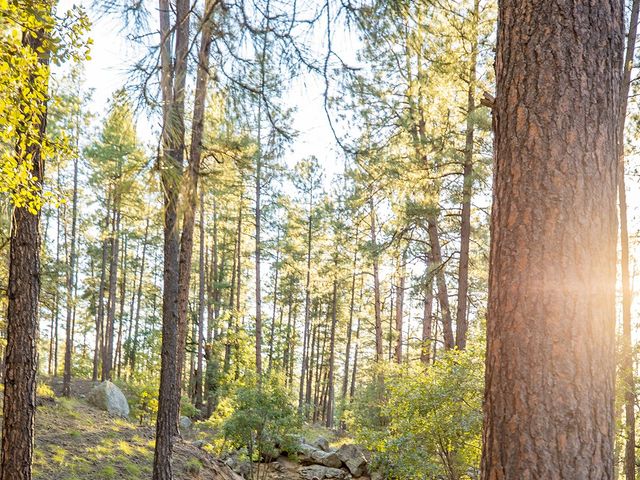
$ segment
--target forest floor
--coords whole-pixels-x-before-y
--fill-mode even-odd
[[[72,384],[72,398],[60,397],[60,384],[52,382],[56,397],[39,399],[36,417],[36,433],[33,472],[33,480],[139,480],[151,478],[155,442],[153,425],[139,425],[136,421],[114,417],[89,405],[84,399],[94,384],[87,381],[77,381]],[[221,473],[226,469],[221,462],[196,446],[187,434],[174,448],[173,467],[175,478],[181,480],[224,480],[233,478]]]

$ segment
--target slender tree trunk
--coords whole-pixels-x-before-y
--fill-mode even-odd
[[[437,289],[439,302],[441,310],[441,316],[443,327],[444,342],[445,350],[452,349],[455,345],[450,305],[447,285],[445,275],[445,265],[443,261],[437,223],[434,218],[428,220],[428,233],[430,242],[433,274],[436,280]]]
[[[184,206],[184,214],[180,244],[179,265],[178,315],[177,385],[179,392],[182,382],[182,366],[184,362],[188,320],[187,315],[192,264],[193,242],[198,185],[200,173],[202,152],[202,141],[204,133],[204,116],[206,105],[207,84],[209,77],[209,58],[214,24],[212,19],[213,8],[217,2],[213,0],[208,0],[205,5],[205,14],[202,24],[196,81],[189,161],[186,179],[186,190]],[[188,43],[188,25],[186,25],[186,39]],[[185,44],[185,57],[189,53]],[[180,400],[178,391],[178,402]]]
[[[114,335],[117,289],[117,278],[119,262],[119,253],[120,221],[121,215],[118,197],[114,202],[114,206],[112,222],[111,247],[111,251],[109,273],[109,284],[107,308],[107,319],[105,331],[105,347],[103,351],[102,368],[101,380],[112,380],[111,372],[113,364],[114,342]]]
[[[356,277],[358,245],[358,230],[356,226],[354,246],[354,252],[352,268],[352,275],[350,293],[349,316],[349,320],[347,330],[345,354],[345,363],[342,390],[342,398],[345,399],[347,394],[349,379],[349,366],[352,340],[353,326],[353,320],[355,304]]]
[[[203,189],[201,189],[200,196],[200,219],[199,232],[200,236],[199,267],[198,317],[197,356],[196,376],[195,381],[195,406],[198,410],[202,410],[203,404],[203,394],[202,390],[203,384],[203,354],[204,340],[205,300],[205,270],[206,266],[205,261],[205,219],[204,210],[205,206]]]
[[[94,354],[92,380],[97,382],[101,355],[104,321],[105,306],[104,303],[104,295],[106,284],[106,267],[108,259],[108,239],[105,235],[102,242],[101,272],[98,293],[98,304],[96,320],[96,334]],[[107,198],[106,207],[106,214],[104,220],[104,227],[103,231],[106,232],[109,226],[111,195],[109,194]]]
[[[138,283],[137,297],[137,301],[135,315],[133,337],[131,349],[130,361],[131,373],[134,374],[136,367],[136,362],[139,345],[139,325],[142,297],[142,290],[144,277],[146,256],[149,231],[149,219],[147,218],[145,226],[145,231],[143,239],[143,245],[141,258],[140,275]]]
[[[399,274],[398,284],[396,288],[396,299],[395,322],[396,339],[395,352],[396,363],[401,364],[403,360],[402,350],[403,344],[403,327],[404,305],[404,298],[406,278],[405,280],[406,272],[406,249],[402,255],[398,267],[398,276]]]
[[[169,0],[159,0],[160,48],[160,71],[163,112],[162,151],[159,161],[162,167],[161,176],[164,193],[164,265],[163,284],[161,365],[153,472],[153,480],[173,480],[171,463],[174,439],[178,434],[178,425],[180,394],[179,380],[181,372],[178,348],[180,344],[179,288],[180,280],[180,240],[178,216],[179,191],[182,174],[185,146],[185,129],[184,112],[189,36],[190,2],[186,0],[174,1],[176,16],[175,29],[171,24],[171,8]],[[171,44],[175,43],[175,59],[172,63]]]
[[[278,229],[276,244],[275,274],[274,282],[273,301],[273,305],[272,318],[270,328],[269,350],[268,357],[268,372],[271,372],[273,360],[276,317],[277,307],[278,285],[279,274],[280,252],[280,230]]]
[[[313,219],[313,187],[309,191],[308,204],[307,236],[306,243],[307,250],[306,253],[306,269],[305,292],[304,317],[303,345],[299,391],[299,402],[298,406],[299,412],[304,412],[304,408],[303,401],[305,389],[305,379],[309,364],[309,351],[310,319],[311,285],[311,263],[312,241]]]
[[[616,188],[618,181],[617,140],[624,28],[622,0],[605,0],[580,6],[570,0],[542,3],[532,0],[503,0],[499,7],[496,68],[497,90],[494,109],[495,165],[487,331],[485,412],[482,479],[613,479],[615,347]]]
[[[632,4],[621,85],[621,110],[618,122],[618,192],[621,254],[622,292],[623,300],[622,305],[623,327],[622,344],[621,374],[624,391],[625,413],[625,447],[624,470],[626,480],[635,480],[636,472],[635,393],[634,359],[631,317],[631,309],[633,292],[631,286],[629,267],[630,258],[625,177],[625,138],[624,131],[631,80],[631,74],[634,62],[640,4],[640,0],[634,0]]]
[[[433,307],[433,287],[431,279],[429,279],[425,287],[424,309],[423,313],[422,328],[421,359],[422,363],[428,366],[430,362],[432,341],[432,329],[433,315],[432,311]]]
[[[75,307],[75,298],[74,293],[75,283],[76,253],[77,208],[78,196],[78,166],[79,160],[76,155],[73,160],[73,182],[72,205],[72,218],[71,233],[67,280],[67,288],[66,335],[66,343],[64,363],[63,390],[63,396],[70,397],[71,368],[73,344],[73,315]],[[80,132],[76,132],[78,136]]]
[[[375,359],[378,364],[383,361],[383,339],[382,324],[381,301],[379,274],[379,254],[378,254],[376,217],[375,206],[373,196],[370,191],[369,205],[370,207],[370,233],[373,259],[372,262],[373,266],[374,296],[375,346],[376,352]]]
[[[13,210],[9,244],[9,272],[8,289],[7,340],[5,361],[2,439],[1,480],[30,480],[34,441],[34,423],[36,404],[37,341],[38,329],[38,308],[40,284],[40,255],[41,241],[39,229],[40,211],[33,215],[26,207],[18,207]],[[47,118],[46,92],[31,108],[41,109],[42,113],[34,115],[27,110],[27,104],[19,106],[26,118],[25,123],[33,118],[38,124],[20,124],[17,129],[18,134],[27,146],[23,151],[21,145],[16,146],[16,157],[19,163],[30,161],[32,174],[37,186],[41,187],[44,174],[44,160],[41,154],[40,146],[45,138]],[[34,32],[23,32],[21,44],[39,55],[38,61],[41,67],[48,69],[49,53],[43,46],[46,32],[43,28]],[[25,88],[29,90],[38,80],[32,73]],[[36,138],[31,137],[33,128],[37,129]],[[46,2],[44,8],[50,10],[51,4]]]
[[[469,63],[468,80],[466,129],[463,171],[463,183],[461,217],[460,252],[458,275],[457,309],[456,316],[456,347],[461,350],[466,348],[468,325],[467,303],[469,272],[469,253],[471,230],[471,201],[473,190],[473,175],[474,127],[473,113],[475,109],[475,97],[478,42],[477,26],[479,21],[479,6],[480,0],[474,0],[472,27],[471,51]]]
[[[122,276],[121,274],[119,301],[120,301],[118,320],[118,330],[115,355],[113,368],[116,369],[117,378],[121,378],[122,356],[122,342],[123,328],[125,313],[126,290],[127,278],[127,261],[128,239],[126,235],[124,238],[121,265]]]
[[[332,301],[331,326],[329,352],[328,383],[328,393],[326,413],[326,428],[333,428],[334,424],[335,392],[334,384],[335,352],[335,334],[337,321],[338,281],[334,278],[333,284]],[[338,268],[336,264],[334,268]]]

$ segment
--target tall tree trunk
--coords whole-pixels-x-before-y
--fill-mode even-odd
[[[114,206],[112,222],[110,266],[109,269],[109,283],[107,307],[107,317],[105,329],[105,347],[103,351],[101,380],[111,380],[111,372],[113,364],[114,340],[114,335],[117,289],[117,277],[119,262],[119,240],[120,218],[121,218],[119,197],[114,200]],[[120,195],[116,193],[116,198]]]
[[[375,359],[378,364],[383,361],[383,339],[382,324],[381,301],[379,274],[379,257],[377,241],[376,211],[372,192],[370,192],[369,204],[370,208],[370,238],[373,252],[372,253],[373,258],[372,262],[373,266],[374,294],[375,348],[376,352]]]
[[[275,268],[274,288],[273,295],[273,308],[270,329],[270,331],[268,361],[268,372],[271,372],[273,360],[275,330],[277,306],[278,287],[280,255],[280,229],[278,229],[276,244],[276,256],[274,268]]]
[[[471,230],[471,201],[473,190],[473,175],[474,127],[473,114],[475,110],[475,93],[477,72],[478,36],[477,29],[479,18],[479,6],[480,0],[474,0],[471,39],[471,48],[468,75],[467,110],[463,174],[460,243],[460,253],[458,273],[458,284],[456,322],[456,347],[461,350],[466,348],[468,325],[467,302],[469,275],[469,253]]]
[[[497,90],[494,109],[495,165],[487,331],[485,412],[482,479],[613,479],[615,350],[615,324],[617,140],[624,27],[622,0],[605,0],[580,6],[571,0],[539,3],[533,0],[503,0],[499,7],[496,68]]]
[[[356,226],[354,245],[354,251],[352,269],[352,275],[350,292],[349,315],[347,330],[345,353],[345,363],[342,390],[342,396],[343,400],[346,398],[347,394],[349,379],[349,368],[353,328],[353,320],[355,304],[356,276],[358,253],[358,227]]]
[[[206,278],[205,273],[205,220],[204,209],[205,209],[203,189],[201,187],[200,198],[200,202],[199,249],[199,271],[198,312],[197,353],[197,359],[195,385],[195,406],[198,410],[202,410],[203,404],[203,394],[202,390],[203,384],[203,356],[204,340],[205,300],[205,282]]]
[[[396,363],[401,364],[403,359],[402,351],[403,343],[403,327],[404,305],[404,300],[406,277],[406,248],[399,260],[398,271],[398,284],[396,288],[396,299],[395,322],[396,339],[395,352]]]
[[[631,316],[632,292],[629,268],[630,259],[625,176],[625,138],[624,131],[631,80],[631,74],[634,62],[640,4],[640,0],[633,0],[632,5],[621,86],[621,109],[618,121],[618,191],[621,255],[622,291],[623,301],[622,310],[623,322],[621,374],[624,391],[625,413],[625,447],[624,470],[626,480],[636,480],[636,466],[635,389],[634,361]]]
[[[76,254],[77,220],[78,214],[77,210],[78,194],[78,168],[79,160],[77,156],[74,156],[73,163],[73,182],[72,205],[72,217],[70,247],[66,290],[67,291],[66,331],[67,331],[64,364],[63,387],[63,396],[70,397],[70,392],[71,372],[72,354],[74,341],[73,336],[73,316],[75,309],[75,302],[76,264]],[[79,126],[76,124],[76,139],[79,139]]]
[[[432,280],[429,278],[425,287],[425,293],[422,326],[421,358],[422,363],[427,366],[430,362],[430,357],[432,342],[432,335],[431,331],[432,329],[433,315],[432,311],[433,305],[433,289]]]
[[[299,401],[298,408],[301,414],[304,410],[303,406],[305,387],[305,379],[309,365],[310,354],[309,349],[310,321],[311,321],[310,313],[311,291],[311,263],[312,241],[313,219],[313,188],[311,188],[309,193],[308,202],[308,210],[306,247],[306,269],[305,292],[304,315],[303,348],[302,355],[299,391]]]
[[[443,261],[436,218],[430,218],[428,221],[428,232],[431,250],[432,268],[433,274],[436,280],[437,289],[443,327],[444,345],[446,350],[452,349],[455,345],[450,305],[447,285],[445,275],[445,265]]]
[[[134,325],[132,344],[131,346],[130,361],[131,373],[134,374],[135,372],[137,355],[139,346],[139,325],[142,296],[142,291],[144,276],[149,230],[149,218],[147,218],[145,226],[145,231],[143,239],[143,245],[141,258],[140,275],[138,282],[137,297]]]
[[[127,260],[128,238],[126,235],[124,238],[121,265],[121,269],[122,273],[121,277],[119,299],[120,302],[118,320],[118,330],[115,355],[113,367],[116,371],[117,378],[121,378],[122,356],[122,343],[123,327],[125,314],[125,310],[127,275]]]
[[[338,283],[337,279],[334,277],[333,286],[332,299],[331,322],[330,340],[329,349],[329,359],[327,387],[328,391],[326,414],[326,428],[333,428],[334,424],[335,390],[334,374],[335,366],[335,334],[337,321]],[[337,270],[337,265],[334,266]]]
[[[204,133],[204,116],[206,105],[207,84],[209,77],[209,58],[214,24],[212,18],[213,8],[217,2],[213,0],[208,0],[205,5],[205,13],[202,24],[194,100],[194,108],[191,135],[189,162],[185,183],[185,191],[184,214],[180,244],[179,265],[178,318],[177,382],[178,392],[177,402],[181,401],[179,392],[182,382],[182,367],[184,363],[188,320],[188,304],[192,264],[193,242],[198,185],[201,167],[202,149],[202,141]],[[186,37],[188,42],[188,27]],[[188,53],[185,45],[185,55]]]
[[[159,159],[164,197],[164,254],[161,365],[153,472],[153,480],[173,480],[171,461],[174,439],[178,434],[178,425],[180,394],[179,380],[181,372],[178,348],[180,344],[179,301],[180,265],[180,240],[178,214],[179,192],[184,160],[185,140],[185,121],[184,117],[185,89],[189,43],[190,1],[178,0],[174,2],[176,16],[175,29],[171,24],[171,6],[169,0],[159,0],[160,48],[160,81],[163,108],[162,151]],[[172,63],[171,52],[172,38],[175,45],[175,59]]]
[[[101,270],[98,292],[98,300],[96,322],[96,333],[93,366],[92,381],[97,381],[100,364],[101,352],[103,341],[102,341],[104,325],[104,316],[105,310],[104,295],[106,284],[106,267],[108,259],[108,253],[109,243],[108,238],[106,235],[102,241],[102,247]],[[106,203],[106,214],[104,220],[103,232],[106,232],[109,226],[111,195],[109,192]]]
[[[30,480],[34,441],[34,422],[36,407],[37,338],[38,332],[38,308],[40,284],[40,255],[41,241],[39,229],[40,211],[34,214],[24,207],[14,207],[9,242],[9,273],[8,288],[7,339],[4,374],[4,391],[2,437],[1,480]],[[32,174],[37,186],[41,188],[44,175],[44,162],[40,147],[44,141],[47,121],[46,90],[35,104],[18,106],[26,118],[16,131],[22,141],[16,147],[17,162],[30,162]],[[45,81],[44,87],[48,90],[48,75],[49,53],[44,45],[47,32],[42,27],[36,31],[23,32],[21,44],[38,55],[39,66],[45,69],[47,77],[38,79],[32,72],[23,88],[29,92],[37,89],[36,82]],[[26,110],[28,106],[43,113],[33,114]],[[45,6],[39,7],[50,10],[52,3],[44,2]],[[33,119],[37,124],[25,124]],[[20,144],[27,145],[25,151]],[[36,128],[38,133],[30,133]]]

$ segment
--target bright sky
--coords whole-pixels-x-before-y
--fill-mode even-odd
[[[127,84],[127,68],[140,56],[125,38],[125,34],[119,31],[119,25],[116,19],[105,17],[99,18],[91,8],[92,0],[60,0],[59,11],[63,11],[75,4],[85,7],[92,21],[92,29],[90,35],[94,42],[91,52],[91,60],[85,63],[86,88],[94,88],[91,110],[98,115],[98,120],[105,113],[108,101],[116,90]],[[305,75],[293,85],[291,90],[286,96],[291,106],[296,108],[293,125],[299,133],[285,159],[288,165],[292,166],[296,161],[314,154],[323,166],[329,179],[333,174],[340,172],[344,163],[326,118],[323,105],[323,96],[324,84],[310,75]],[[155,145],[157,141],[157,125],[152,125],[146,115],[138,115],[138,129],[141,140],[150,145]]]

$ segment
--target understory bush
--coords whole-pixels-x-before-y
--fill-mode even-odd
[[[479,467],[481,448],[483,370],[484,364],[480,348],[473,346],[465,351],[452,351],[444,353],[433,366],[426,367],[419,363],[384,371],[383,391],[377,386],[364,389],[345,416],[345,421],[359,442],[371,450],[374,466],[389,479],[401,480],[410,479],[437,479],[458,480],[479,478]]]

